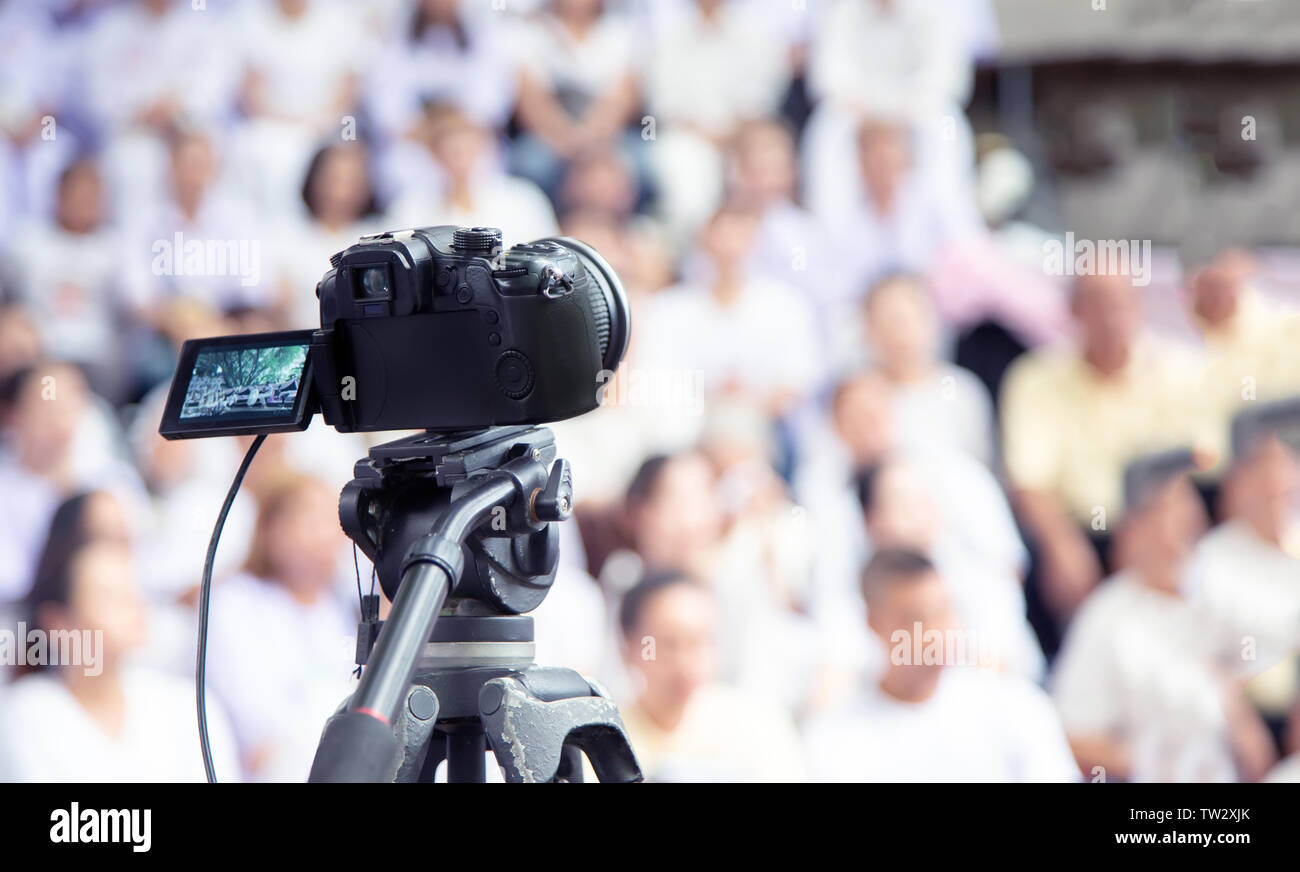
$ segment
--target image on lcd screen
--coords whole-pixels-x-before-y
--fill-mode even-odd
[[[225,346],[200,351],[196,358],[180,413],[180,419],[236,417],[292,418],[297,400],[308,348],[306,344],[251,347]]]

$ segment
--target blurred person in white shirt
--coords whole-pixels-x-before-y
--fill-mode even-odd
[[[129,550],[122,543],[103,539],[84,541],[47,562],[28,597],[28,627],[48,634],[51,661],[56,639],[90,639],[94,653],[82,643],[79,662],[25,666],[23,675],[5,690],[0,712],[0,781],[55,782],[193,782],[205,780],[194,717],[194,683],[132,663],[132,658],[148,637],[147,611],[135,584]],[[219,704],[209,701],[208,716],[214,763],[220,776],[228,780],[237,776],[237,762],[229,729]],[[66,650],[75,652],[78,646],[68,643]]]
[[[1122,568],[1087,597],[1068,630],[1052,676],[1053,694],[1081,769],[1094,780],[1168,781],[1255,780],[1264,774],[1275,758],[1270,735],[1242,696],[1233,672],[1240,674],[1238,640],[1196,596],[1197,578],[1188,561],[1207,524],[1203,505],[1185,473],[1191,467],[1190,453],[1182,469],[1168,471],[1137,490],[1116,538],[1117,559]]]
[[[402,14],[394,23],[401,28],[388,34],[390,48],[377,57],[366,74],[367,105],[382,134],[390,140],[404,136],[419,120],[424,106],[436,102],[452,103],[476,122],[494,130],[504,128],[514,105],[516,66],[505,31],[494,10],[485,11],[465,0],[401,0]]]
[[[323,0],[274,0],[245,4],[235,22],[241,37],[241,69],[240,102],[246,118],[237,129],[231,155],[246,193],[270,217],[280,217],[294,202],[294,193],[318,142],[324,138],[354,138],[357,134],[356,108],[360,93],[361,74],[375,47],[371,34],[356,19],[355,12],[345,5]]]
[[[938,497],[942,484],[924,466],[924,458],[889,459],[860,473],[856,482],[870,553],[884,549],[911,549],[928,556],[949,589],[954,612],[962,627],[978,639],[988,662],[981,664],[1040,682],[1046,663],[1026,616],[1026,605],[1020,579],[1010,565],[1003,565],[963,543],[944,522]],[[845,613],[859,615],[860,598],[850,597],[844,604]]]
[[[986,387],[969,371],[939,358],[940,325],[933,301],[921,277],[902,274],[882,279],[868,292],[862,311],[869,351],[881,374],[892,383],[897,439],[909,446],[937,442],[962,451],[991,469],[996,469],[993,409]]]
[[[730,195],[760,211],[761,221],[749,256],[756,270],[798,289],[815,309],[823,336],[834,342],[843,319],[836,305],[840,298],[840,258],[824,226],[798,199],[798,153],[794,132],[782,121],[775,118],[763,118],[740,123],[731,142],[727,182]]]
[[[157,433],[168,386],[164,384],[143,401],[129,434],[134,457],[145,486],[145,500],[137,524],[141,531],[137,547],[140,583],[152,609],[152,630],[149,651],[157,664],[184,674],[192,672],[197,623],[196,603],[210,537],[226,491],[240,460],[240,448],[232,439],[165,439]],[[220,578],[237,570],[246,560],[256,514],[256,495],[242,488],[228,514],[214,564],[214,577]]]
[[[234,108],[240,62],[222,49],[227,42],[229,20],[220,9],[196,9],[183,0],[132,0],[105,10],[89,24],[82,63],[85,106],[109,139],[104,159],[118,214],[124,220],[162,195],[167,158],[166,139],[186,125],[221,126]]]
[[[616,517],[624,547],[614,549],[599,568],[599,579],[611,600],[616,600],[647,575],[664,572],[687,575],[714,584],[720,564],[719,557],[727,523],[718,495],[716,473],[706,457],[697,451],[685,451],[674,454],[658,454],[644,459],[628,485]],[[742,629],[730,621],[737,615],[727,614],[728,622],[721,629],[722,674],[734,679],[743,664],[736,661],[742,650],[731,642],[742,637]]]
[[[818,213],[840,243],[843,259],[841,293],[850,300],[856,300],[865,290],[892,272],[925,272],[947,246],[984,229],[972,196],[958,199],[947,194],[938,181],[915,163],[914,143],[920,136],[916,130],[887,119],[867,118],[856,129],[855,165],[860,168],[861,184],[859,196],[848,208],[837,214]],[[848,187],[843,180],[837,181],[839,187]]]
[[[1238,438],[1234,461],[1222,483],[1219,508],[1226,519],[1202,539],[1193,563],[1198,581],[1197,598],[1239,642],[1241,660],[1258,673],[1247,686],[1247,694],[1260,709],[1280,721],[1300,697],[1300,589],[1300,465],[1295,449],[1273,434],[1242,434]]]
[[[122,342],[127,310],[123,296],[123,269],[120,239],[108,224],[106,190],[97,164],[84,158],[68,166],[59,177],[56,207],[52,220],[28,222],[5,249],[17,296],[29,308],[49,355],[82,365],[98,392],[115,400],[122,399],[130,382]]]
[[[359,615],[354,590],[342,585],[341,563],[347,541],[337,522],[337,494],[318,480],[293,476],[274,485],[262,502],[252,545],[243,572],[214,584],[208,658],[210,687],[229,711],[247,777],[263,781],[305,781],[324,722],[354,688],[355,631]]]
[[[805,516],[785,499],[779,482],[760,449],[762,437],[726,431],[737,424],[710,424],[707,455],[694,451],[648,457],[629,484],[620,519],[628,546],[609,553],[600,569],[600,581],[610,597],[617,597],[645,576],[662,572],[688,574],[707,586],[719,603],[717,668],[722,679],[748,690],[763,688],[773,701],[794,711],[816,705],[821,696],[820,674],[825,652],[807,613],[811,561]],[[726,474],[726,504],[719,489],[719,472]]]
[[[644,460],[629,483],[620,508],[622,525],[627,547],[610,555],[599,571],[602,584],[611,594],[620,596],[642,577],[651,572],[671,571],[707,579],[712,568],[717,541],[722,537],[724,520],[716,489],[716,474],[706,458],[696,451],[675,453],[654,455]]]
[[[869,629],[889,652],[881,673],[867,678],[852,701],[811,721],[803,732],[812,779],[835,782],[1018,782],[1077,781],[1079,776],[1059,721],[1046,695],[1031,682],[953,661],[957,650],[951,643],[958,631],[948,588],[927,557],[906,549],[879,550],[861,576]]]
[[[126,130],[136,125],[162,137],[168,134],[182,117],[201,122],[217,122],[230,107],[237,74],[221,51],[226,21],[219,10],[212,16],[182,0],[132,0],[108,9],[91,21],[86,48],[85,69],[86,101],[99,122],[110,130]]]
[[[274,301],[269,276],[264,276],[260,215],[238,189],[224,183],[222,142],[215,134],[199,129],[187,129],[168,138],[167,186],[160,197],[138,210],[127,223],[128,249],[126,264],[129,299],[137,318],[164,330],[173,304],[190,297],[218,310],[227,311],[248,307],[269,307]]]
[[[648,108],[657,125],[649,157],[658,189],[660,210],[676,239],[686,239],[707,219],[722,198],[724,187],[724,156],[727,145],[741,121],[775,114],[789,82],[789,63],[784,41],[768,17],[744,4],[727,0],[697,0],[693,8],[660,34],[649,57],[646,87]]]
[[[134,512],[141,490],[138,476],[119,451],[115,420],[96,403],[79,370],[66,364],[42,364],[24,369],[9,379],[4,444],[0,451],[0,492],[6,495],[0,506],[0,603],[12,602],[26,596],[50,519],[62,500],[78,491],[108,488]]]
[[[722,623],[726,660],[736,684],[747,690],[765,693],[796,715],[820,704],[825,653],[817,625],[811,617],[813,570],[817,542],[804,509],[790,500],[785,483],[773,468],[778,455],[771,423],[759,411],[741,402],[715,402],[708,414],[699,447],[714,469],[719,502],[726,521],[726,531],[709,580],[726,615]]]
[[[515,111],[525,133],[512,143],[511,164],[514,171],[532,180],[554,198],[565,164],[581,150],[618,145],[631,136],[624,131],[633,118],[639,95],[639,65],[637,38],[625,17],[608,9],[604,0],[552,0],[535,17],[518,28],[513,53],[521,61]],[[549,50],[537,51],[536,46],[547,46]]]
[[[489,133],[460,110],[448,105],[428,107],[424,120],[409,146],[420,150],[416,156],[432,162],[434,171],[428,179],[428,185],[406,184],[394,191],[395,197],[388,214],[390,224],[401,227],[418,227],[443,224],[498,227],[502,230],[505,246],[554,234],[557,229],[555,216],[549,201],[539,188],[528,180],[502,172],[495,160]]]
[[[970,198],[974,155],[970,125],[962,108],[974,82],[969,43],[963,43],[961,14],[924,0],[837,0],[820,14],[808,64],[808,90],[817,104],[805,132],[806,189],[810,208],[829,219],[852,207],[859,184],[859,170],[853,158],[854,134],[863,117],[889,118],[919,131],[917,161],[922,175],[957,202]]]
[[[740,203],[721,206],[702,231],[701,254],[694,277],[647,300],[640,326],[634,365],[647,370],[702,374],[706,395],[743,399],[774,419],[789,415],[815,388],[823,363],[812,309],[799,292],[763,274],[749,259],[759,224],[759,214]],[[697,431],[700,421],[681,415],[665,416],[662,425]]]
[[[838,643],[849,666],[860,666],[862,633],[855,609],[845,610],[843,602],[859,603],[856,593],[858,573],[870,554],[870,543],[859,497],[858,475],[891,457],[906,460],[921,471],[937,507],[944,538],[957,552],[969,554],[999,578],[1023,579],[1029,559],[1006,497],[990,470],[967,454],[930,440],[915,446],[899,438],[894,413],[894,390],[889,380],[875,370],[861,370],[844,377],[835,389],[824,419],[811,422],[800,437],[801,450],[794,491],[821,535],[817,556],[815,609],[820,619],[840,628],[845,641]]]
[[[1300,626],[1288,625],[1300,593],[1300,557],[1296,553],[1295,536],[1300,524],[1297,502],[1300,491],[1300,464],[1295,451],[1274,433],[1257,438],[1240,452],[1221,487],[1220,509],[1226,520],[1208,534],[1198,547],[1197,563],[1203,579],[1200,596],[1228,614],[1238,617],[1253,634],[1285,646],[1300,640]]]
[[[52,203],[59,175],[85,144],[84,130],[78,130],[73,87],[77,84],[75,59],[82,46],[82,40],[57,27],[58,9],[49,4],[6,2],[0,5],[0,56],[6,59],[0,71],[0,238],[12,238],[21,219],[45,219],[54,211]]]
[[[330,266],[330,256],[360,241],[360,236],[383,230],[379,207],[371,180],[369,149],[359,142],[343,142],[324,146],[315,153],[305,173],[301,194],[306,213],[283,221],[267,260],[274,263],[276,303],[287,329],[316,327],[319,323],[319,302],[313,290]]]
[[[74,490],[65,495],[61,495],[45,517],[45,528],[41,531],[31,563],[22,568],[27,593],[22,598],[9,603],[0,603],[0,622],[21,619],[30,587],[63,555],[90,541],[105,541],[131,547],[137,543],[142,529],[135,518],[127,515],[127,502],[113,491],[98,489]],[[8,676],[0,669],[0,683]]]
[[[559,202],[563,212],[583,211],[601,213],[616,222],[625,222],[631,218],[638,203],[639,191],[634,167],[618,150],[611,148],[593,148],[578,152],[565,171],[559,192]]]
[[[619,610],[623,657],[634,683],[633,698],[620,704],[620,712],[640,765],[648,781],[679,782],[800,782],[805,776],[798,739],[789,715],[763,697],[756,697],[719,682],[717,657],[719,606],[708,589],[680,574],[666,573],[646,577],[624,595]]]

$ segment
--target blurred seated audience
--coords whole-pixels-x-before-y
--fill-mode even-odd
[[[231,25],[241,36],[239,102],[243,117],[232,144],[233,159],[246,192],[267,215],[279,219],[294,202],[294,195],[319,140],[355,137],[362,73],[377,47],[365,28],[357,25],[347,8],[327,0],[272,0],[241,5]]]
[[[133,510],[137,507],[141,488],[137,474],[122,456],[115,420],[93,398],[79,369],[65,364],[42,364],[21,370],[9,379],[4,399],[6,426],[0,451],[0,491],[6,495],[0,517],[0,604],[18,601],[27,595],[51,517],[62,500],[76,492],[101,488],[111,490]]]
[[[1188,477],[1188,467],[1149,482],[1135,497],[1118,528],[1115,548],[1122,567],[1085,599],[1067,633],[1052,676],[1053,693],[1081,770],[1094,781],[1211,781],[1256,780],[1266,772],[1275,756],[1268,730],[1244,699],[1232,665],[1238,646],[1217,615],[1198,600],[1195,574],[1189,570],[1189,558],[1207,523],[1204,508]]]
[[[1257,434],[1238,445],[1219,497],[1224,521],[1202,539],[1194,556],[1199,599],[1236,638],[1240,660],[1257,674],[1246,688],[1250,699],[1279,725],[1300,696],[1300,667],[1296,655],[1300,648],[1300,520],[1296,499],[1300,494],[1300,466],[1296,449],[1272,433]]]
[[[116,404],[128,398],[129,372],[123,346],[123,323],[127,314],[123,298],[121,242],[110,225],[105,185],[96,162],[85,157],[70,164],[59,177],[54,214],[49,222],[31,222],[5,246],[5,255],[14,283],[15,294],[40,330],[42,344],[49,355],[81,366],[97,392]]]
[[[578,152],[568,166],[562,178],[558,199],[563,211],[587,211],[604,214],[612,222],[625,222],[632,216],[637,205],[638,193],[635,169],[621,153],[611,148],[588,148]]]
[[[792,508],[782,512],[779,503],[766,507],[760,518],[757,513],[760,503],[752,498],[746,511],[733,514],[740,506],[724,506],[719,489],[719,470],[709,459],[724,462],[723,447],[714,439],[709,456],[695,451],[650,457],[643,463],[628,488],[623,508],[622,531],[627,546],[612,551],[599,569],[599,577],[608,597],[616,598],[642,578],[657,572],[688,574],[710,588],[719,605],[720,676],[747,689],[760,686],[769,696],[797,711],[817,697],[816,677],[823,652],[803,609],[808,590],[809,555],[802,540],[803,517]],[[737,484],[738,467],[725,463],[731,484]],[[766,489],[774,481],[769,470],[757,477]],[[733,447],[753,459],[753,446],[744,449],[737,440]]]
[[[359,142],[342,142],[322,147],[313,156],[305,174],[301,191],[305,213],[282,221],[275,236],[273,250],[268,252],[275,274],[274,297],[266,300],[264,305],[275,308],[285,329],[315,328],[320,322],[319,302],[314,289],[330,265],[330,256],[356,243],[361,236],[385,230],[371,177],[369,149]]]
[[[413,137],[413,144],[421,150],[403,159],[414,162],[431,158],[433,172],[425,184],[405,184],[396,194],[388,213],[389,224],[399,227],[419,227],[442,224],[500,227],[507,246],[556,233],[556,219],[550,203],[538,187],[526,179],[504,173],[494,159],[489,134],[460,110],[447,105],[429,106]]]
[[[896,437],[904,445],[917,446],[934,441],[965,452],[989,468],[997,469],[992,404],[984,385],[967,370],[939,358],[940,323],[927,287],[919,277],[902,274],[881,279],[868,293],[863,308],[867,344],[877,369],[892,384]]]
[[[1192,354],[1144,329],[1137,294],[1130,277],[1100,274],[1080,277],[1075,282],[1071,306],[1079,332],[1077,345],[1037,349],[1017,360],[1007,373],[1002,402],[1003,456],[1016,511],[1036,550],[1036,589],[1050,622],[1064,622],[1108,569],[1105,562],[1111,527],[1123,511],[1122,474],[1127,458],[1185,442],[1190,437],[1188,419],[1198,359]]]
[[[389,141],[402,138],[418,123],[424,107],[432,103],[451,103],[478,123],[490,128],[503,128],[510,115],[515,95],[516,62],[509,49],[508,36],[491,10],[484,12],[461,0],[404,0],[399,30],[366,75],[366,105],[380,133]]]
[[[920,272],[927,269],[945,246],[980,227],[980,219],[971,202],[950,203],[939,194],[933,179],[923,174],[914,163],[913,142],[919,134],[905,125],[873,117],[862,122],[857,131],[857,158],[862,181],[862,199],[844,214],[821,216],[841,245],[843,272],[841,289],[850,299],[885,276],[899,271]]]
[[[1006,498],[989,469],[965,453],[930,441],[913,446],[898,438],[894,410],[894,389],[884,375],[870,369],[845,376],[832,395],[828,409],[829,425],[811,426],[801,439],[801,454],[795,478],[795,494],[821,533],[817,549],[816,585],[818,618],[847,628],[843,650],[851,663],[860,657],[860,623],[851,618],[857,611],[845,608],[844,602],[858,603],[856,580],[871,550],[860,500],[859,476],[892,458],[906,459],[923,471],[928,490],[936,501],[941,525],[954,545],[994,572],[1009,578],[1024,579],[1028,557]]]
[[[864,677],[854,699],[808,723],[803,733],[812,780],[835,782],[1020,782],[1077,781],[1079,776],[1059,721],[1045,693],[1026,680],[955,662],[960,660],[961,631],[957,629],[947,586],[929,559],[919,552],[903,549],[881,549],[862,572],[862,594],[866,604],[867,624],[887,656],[880,672]]]
[[[619,610],[623,658],[636,686],[631,699],[621,702],[619,710],[647,781],[676,782],[787,782],[804,780],[804,768],[799,740],[788,715],[764,696],[748,694],[718,681],[718,604],[705,586],[672,572],[646,576],[623,596]]]
[[[652,297],[644,307],[634,364],[645,369],[703,374],[706,396],[744,399],[774,418],[786,416],[813,390],[820,375],[817,330],[810,307],[797,291],[756,270],[749,259],[759,222],[759,215],[748,207],[730,203],[718,209],[702,231],[697,272],[680,285]],[[699,421],[680,420],[688,428]]]
[[[332,255],[372,232],[441,224],[500,226],[508,246],[561,231],[595,246],[623,280],[634,323],[625,362],[591,386],[599,408],[553,426],[560,455],[572,460],[577,520],[563,526],[558,577],[536,616],[538,662],[575,667],[612,688],[653,780],[800,780],[808,759],[820,779],[1075,780],[1055,713],[1031,685],[1066,635],[1054,691],[1083,776],[1121,780],[1294,778],[1300,731],[1300,522],[1294,433],[1245,425],[1300,388],[1300,316],[1278,174],[1242,174],[1281,149],[1278,114],[1260,104],[1261,142],[1235,137],[1241,106],[1208,106],[1220,137],[1214,183],[1197,212],[1177,187],[1199,168],[1145,136],[1136,105],[1106,115],[1098,164],[1086,123],[1057,143],[1042,111],[1072,89],[1023,88],[999,66],[993,0],[839,0],[775,5],[764,0],[388,0],[368,5],[329,0],[0,2],[0,320],[0,624],[33,618],[56,630],[102,621],[110,655],[101,680],[49,668],[0,688],[0,777],[199,779],[192,738],[191,702],[145,669],[192,676],[196,597],[212,523],[249,437],[169,442],[156,431],[181,342],[197,337],[312,327],[320,316],[313,291]],[[210,658],[213,725],[237,745],[217,761],[222,778],[302,780],[323,722],[353,687],[357,565],[337,524],[337,494],[379,434],[340,433],[318,422],[304,432],[269,436],[247,474],[217,551]],[[1154,284],[1052,265],[1065,227],[1154,242]],[[1183,470],[1145,490],[1127,488],[1123,473],[1134,457],[1172,445],[1197,447],[1195,482],[1222,522],[1205,533]],[[939,662],[906,663],[909,635],[932,628],[944,643]],[[1103,208],[1119,182],[1162,193],[1133,209]],[[1218,254],[1186,263],[1181,289],[1167,279],[1182,247]],[[1153,334],[1156,329],[1200,340],[1199,356]],[[148,641],[138,638],[140,599],[148,606]],[[1042,153],[1086,158],[1039,167]],[[810,725],[801,756],[790,724]],[[132,762],[152,742],[163,759]]]
[[[890,459],[860,472],[856,483],[871,552],[893,549],[909,549],[925,555],[932,561],[949,590],[950,601],[962,628],[979,643],[982,666],[1016,674],[1036,682],[1042,680],[1045,660],[1026,618],[1026,606],[1020,580],[1011,565],[1001,564],[973,550],[947,529],[938,504],[939,483],[931,480],[920,463]],[[845,611],[861,619],[860,600],[849,599],[844,605]]]
[[[68,102],[76,79],[71,59],[84,45],[84,39],[68,40],[59,32],[60,10],[48,4],[12,3],[0,4],[0,54],[7,60],[0,74],[0,92],[6,96],[0,103],[0,237],[10,239],[21,230],[21,221],[46,219],[51,213],[58,177],[77,153],[86,146],[86,129],[78,131],[56,115]]]
[[[727,195],[757,210],[761,220],[748,258],[754,270],[798,289],[814,309],[823,335],[836,350],[840,311],[835,307],[840,298],[840,263],[825,227],[798,198],[798,151],[794,132],[786,122],[774,116],[741,122],[730,142]]]
[[[519,27],[512,55],[521,59],[515,111],[524,133],[512,143],[511,162],[513,170],[535,182],[556,201],[565,165],[580,151],[640,141],[638,132],[626,132],[639,101],[641,61],[635,35],[625,18],[608,10],[604,0],[551,0],[536,16]],[[536,51],[538,45],[549,46],[548,51]]]
[[[129,301],[138,320],[162,329],[168,308],[181,298],[191,298],[222,311],[272,305],[270,282],[263,282],[261,233],[263,212],[257,212],[241,190],[224,183],[221,144],[215,133],[190,127],[169,135],[166,185],[157,198],[141,205],[125,222],[128,244],[126,264],[117,266],[125,273]]]
[[[82,91],[79,100],[61,108],[85,113],[105,148],[104,163],[118,218],[126,219],[162,196],[167,160],[166,140],[185,127],[212,127],[228,119],[236,101],[241,57],[227,46],[232,34],[222,13],[199,15],[185,0],[132,0],[110,6],[83,21],[84,35],[75,58],[69,58]]]
[[[1256,287],[1256,265],[1252,256],[1238,248],[1221,251],[1210,263],[1190,273],[1188,300],[1190,318],[1201,333],[1207,358],[1197,396],[1197,443],[1214,454],[1221,470],[1230,462],[1229,425],[1233,415],[1250,404],[1300,395],[1300,367],[1293,362],[1300,356],[1288,335],[1300,313],[1265,296]]]
[[[347,541],[337,523],[337,494],[318,480],[296,476],[278,481],[262,501],[252,543],[243,572],[214,584],[208,658],[210,690],[229,710],[246,778],[261,781],[304,781],[319,737],[319,728],[352,691],[356,626],[359,616],[355,589],[340,571]],[[263,629],[254,635],[246,631],[250,620]]]
[[[935,190],[948,191],[953,205],[969,199],[973,153],[970,124],[962,110],[973,84],[972,54],[962,35],[963,13],[919,0],[836,0],[826,5],[815,26],[806,77],[810,96],[817,101],[805,133],[804,154],[808,203],[828,220],[850,208],[861,177],[853,161],[854,133],[863,118],[882,118],[917,129],[917,161],[921,175],[934,181]]]
[[[724,154],[729,141],[744,120],[774,115],[788,86],[789,68],[782,37],[770,16],[758,15],[746,3],[735,0],[691,0],[690,7],[657,38],[647,60],[646,104],[657,126],[649,154],[659,196],[658,208],[676,239],[687,239],[712,213],[722,198],[724,187]]]
[[[204,768],[198,752],[193,682],[134,664],[131,657],[147,641],[147,612],[135,580],[129,548],[121,542],[96,538],[88,531],[48,552],[26,601],[26,626],[46,639],[41,665],[34,662],[38,648],[32,647],[22,675],[0,693],[0,781],[114,783],[204,781]],[[224,780],[236,778],[236,755],[220,704],[209,700],[208,719],[214,762]]]

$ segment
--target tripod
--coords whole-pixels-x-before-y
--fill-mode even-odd
[[[364,597],[356,661],[364,668],[357,691],[325,726],[309,781],[429,781],[445,759],[448,782],[484,781],[486,749],[491,748],[508,782],[581,781],[581,750],[601,781],[639,781],[642,776],[615,705],[599,685],[567,669],[534,666],[533,620],[524,614],[541,603],[553,581],[558,561],[558,531],[553,524],[571,513],[572,489],[567,461],[555,459],[554,437],[544,428],[500,427],[464,433],[418,435],[376,446],[357,465],[340,498],[340,521],[346,533],[374,563],[381,586],[393,604],[386,621],[378,621],[378,596]]]

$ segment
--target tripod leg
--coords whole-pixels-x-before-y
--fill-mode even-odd
[[[469,724],[447,733],[446,742],[448,768],[447,773],[447,783],[483,783],[486,779],[486,747],[484,734],[477,724]]]
[[[601,782],[637,782],[643,778],[627,737],[614,702],[571,670],[534,667],[514,675],[493,679],[484,684],[479,698],[480,716],[485,732],[508,782],[552,782],[560,772],[567,744],[585,752]]]
[[[435,783],[438,768],[446,758],[446,747],[445,734],[435,731],[428,745],[428,751],[425,756],[421,770],[415,780],[421,783]]]
[[[399,783],[419,781],[425,765],[426,757],[430,756],[432,746],[438,743],[433,741],[439,706],[438,697],[427,687],[416,683],[408,692],[405,706],[402,711],[402,720],[398,722],[395,730],[399,744],[402,750],[394,780]]]
[[[561,759],[556,778],[567,783],[583,783],[584,776],[582,763],[584,759],[580,749],[576,745],[566,744],[562,747]]]

